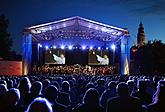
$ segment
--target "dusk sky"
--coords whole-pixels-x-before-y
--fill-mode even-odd
[[[131,44],[136,43],[136,39],[138,26],[140,21],[142,21],[144,25],[146,34],[147,40],[151,40],[156,39],[163,40],[165,43],[165,0],[0,0],[0,15],[3,14],[8,18],[10,23],[9,26],[9,31],[14,42],[12,49],[21,54],[22,38],[22,31],[24,27],[45,23],[62,19],[69,17],[75,16],[79,16],[96,21],[103,23],[129,29],[131,36]]]

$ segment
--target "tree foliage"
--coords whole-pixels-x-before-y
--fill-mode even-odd
[[[0,57],[5,58],[8,54],[11,48],[12,44],[12,39],[10,37],[10,32],[9,34],[7,30],[9,22],[8,19],[6,19],[4,15],[0,15]]]
[[[157,40],[153,40],[155,41],[149,41],[143,46],[139,48],[138,48],[136,52],[134,52],[134,55],[132,55],[134,58],[134,63],[139,70],[140,73],[145,74],[164,74],[165,72],[165,44],[161,42],[163,41]]]

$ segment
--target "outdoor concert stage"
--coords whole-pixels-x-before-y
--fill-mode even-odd
[[[54,66],[59,65],[70,65],[77,64],[81,65],[104,66],[106,65],[111,66],[117,66],[121,74],[129,74],[130,52],[130,37],[129,33],[127,29],[120,28],[93,21],[91,20],[76,16],[69,18],[44,24],[28,27],[24,29],[22,45],[23,51],[22,55],[23,59],[23,67],[22,67],[24,75],[30,74],[33,66],[41,66],[45,64],[54,65]]]

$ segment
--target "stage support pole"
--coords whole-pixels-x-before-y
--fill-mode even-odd
[[[40,44],[37,44],[37,66],[38,66],[40,59]]]
[[[31,73],[31,64],[32,50],[32,35],[28,33],[24,33],[22,39],[22,71],[23,75],[27,75]]]
[[[130,68],[129,70],[130,66],[130,36],[126,35],[124,36],[122,36],[121,39],[121,74],[124,75],[129,75],[129,72]]]
[[[113,66],[115,66],[115,49],[113,49]]]

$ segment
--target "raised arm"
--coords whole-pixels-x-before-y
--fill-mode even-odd
[[[53,55],[55,61],[59,61],[61,58],[54,54]]]
[[[101,56],[97,55],[96,56],[98,61],[101,62],[103,59]]]

